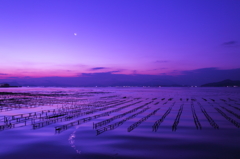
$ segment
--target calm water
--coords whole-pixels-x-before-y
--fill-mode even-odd
[[[6,159],[17,158],[68,158],[72,159],[83,158],[163,158],[163,159],[174,158],[240,158],[240,88],[5,88],[1,88],[0,92],[12,92],[12,94],[0,94],[1,103],[0,121],[0,125],[6,124],[3,117],[8,117],[8,123],[15,124],[15,128],[6,128],[0,131],[0,158]],[[66,120],[65,115],[56,117],[59,112],[55,112],[55,116],[47,119],[34,119],[35,123],[38,123],[59,118],[63,118],[64,120],[34,129],[32,125],[33,119],[22,118],[22,122],[16,123],[16,120],[11,120],[13,115],[34,112],[38,113],[44,110],[50,115],[53,109],[64,111],[76,110],[84,112],[91,111],[93,112]],[[96,116],[100,115],[86,122],[83,122],[79,125],[71,126],[57,133],[54,127],[66,125],[72,122],[75,124],[83,118]],[[102,121],[106,121],[103,125],[93,128]],[[105,112],[109,112],[109,114],[104,116],[99,116]],[[46,115],[45,111],[42,116]],[[45,110],[52,110],[48,112]]]

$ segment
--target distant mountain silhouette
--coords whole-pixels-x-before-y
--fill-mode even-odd
[[[11,86],[7,83],[3,83],[5,84],[0,84],[0,87],[9,87]]]
[[[19,86],[11,86],[11,85],[7,83],[3,83],[1,84],[0,82],[0,87],[5,87],[3,88],[10,87],[21,87]]]
[[[226,86],[232,87],[236,86],[240,87],[240,81],[238,80],[234,81],[229,79],[224,80],[219,82],[209,83],[208,83],[200,86],[203,87],[228,87]]]

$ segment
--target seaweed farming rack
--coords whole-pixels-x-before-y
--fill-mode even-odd
[[[203,130],[207,122],[209,126],[216,130],[221,128],[221,126],[216,119],[216,117],[227,122],[236,128],[240,128],[240,100],[231,98],[208,98],[204,97],[200,98],[180,97],[181,98],[171,97],[158,97],[146,98],[138,97],[113,95],[108,92],[85,92],[81,94],[60,92],[40,93],[22,93],[0,92],[0,131],[26,126],[30,126],[34,130],[42,128],[46,126],[53,125],[55,132],[60,133],[69,129],[72,127],[91,122],[92,131],[96,131],[96,135],[99,135],[110,130],[114,130],[122,125],[131,122],[131,124],[127,126],[126,131],[130,133],[145,122],[151,121],[149,129],[154,132],[158,132],[161,128],[162,124],[167,120],[172,131],[176,131],[181,129],[181,120],[187,117],[184,114],[188,113],[193,126],[198,130]],[[96,95],[100,96],[91,101],[90,98]],[[22,110],[26,111],[23,113],[10,113],[13,112],[23,111]]]

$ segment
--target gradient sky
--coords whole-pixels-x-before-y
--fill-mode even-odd
[[[214,68],[223,70],[240,68],[240,0],[141,0],[0,0],[0,79],[15,77],[50,77],[54,76],[65,77],[77,77],[83,75],[83,73],[96,73],[109,72],[112,74],[124,74],[130,75],[134,74],[149,75],[181,75],[183,71],[188,71],[207,68]]]

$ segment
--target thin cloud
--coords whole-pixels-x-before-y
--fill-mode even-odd
[[[122,71],[119,70],[115,70],[117,71],[109,71],[112,73],[117,73]]]
[[[239,43],[238,42],[233,40],[234,41],[229,41],[222,44],[224,46],[235,46]]]
[[[91,68],[91,70],[97,70],[108,69],[105,67],[93,67],[95,68]]]
[[[1,75],[7,75],[9,74],[1,73],[0,74]]]

